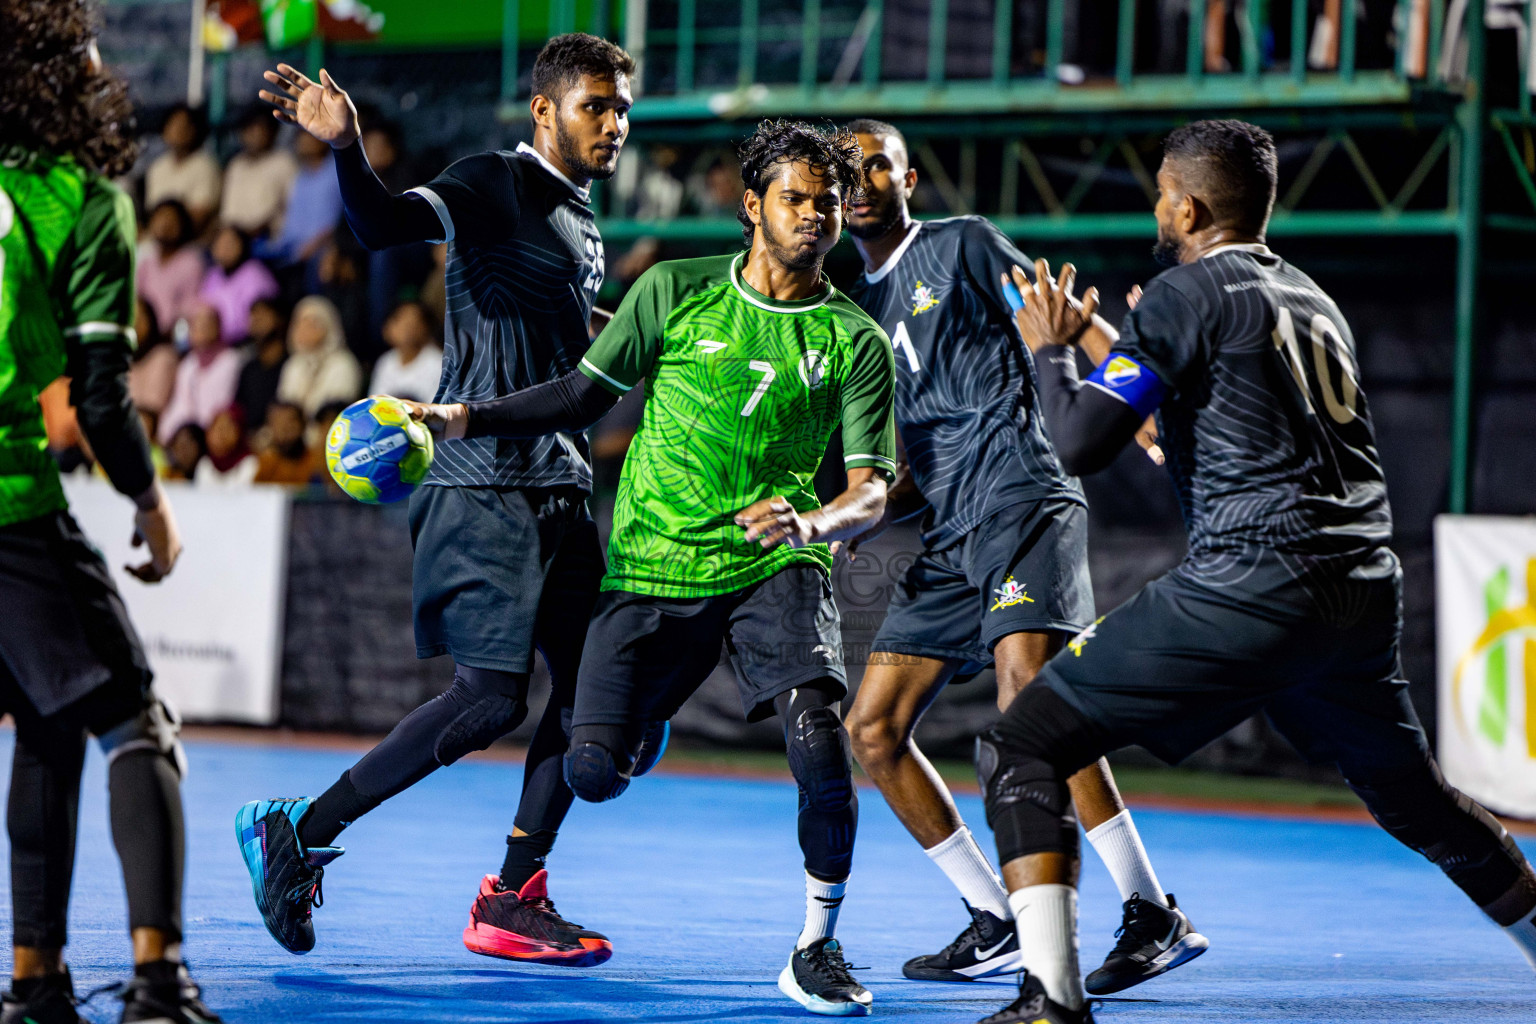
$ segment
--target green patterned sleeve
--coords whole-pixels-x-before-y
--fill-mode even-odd
[[[76,228],[60,254],[54,276],[54,301],[60,325],[67,340],[86,343],[125,341],[131,349],[136,341],[133,329],[135,318],[135,220],[131,201],[123,191],[102,179],[88,179],[86,196]]]
[[[893,416],[894,360],[892,348],[886,335],[875,322],[865,319],[863,323],[854,325],[853,361],[843,387],[842,406],[842,439],[846,469],[872,467],[890,483],[895,481],[896,457],[895,429]]]
[[[579,364],[582,373],[614,394],[623,395],[631,390],[648,375],[662,351],[664,328],[673,303],[673,282],[666,264],[658,264],[643,274],[626,295],[613,317],[597,337]]]

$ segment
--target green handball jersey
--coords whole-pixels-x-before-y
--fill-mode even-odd
[[[648,381],[643,419],[623,466],[603,588],[671,598],[705,597],[743,589],[797,563],[832,568],[827,545],[763,550],[733,521],[736,514],[756,501],[780,495],[802,513],[819,507],[812,483],[834,429],[840,427],[846,468],[873,467],[890,481],[895,471],[893,351],[881,327],[828,283],[820,294],[800,301],[773,300],[752,289],[740,274],[747,254],[659,263],[640,278],[580,363],[581,372],[618,395]]]
[[[112,184],[69,159],[0,147],[0,527],[64,509],[67,505],[48,446],[38,395],[52,381],[66,372],[66,343],[133,342],[135,221],[130,199]]]

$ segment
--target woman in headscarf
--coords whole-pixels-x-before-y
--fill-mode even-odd
[[[288,336],[289,357],[283,368],[278,386],[277,400],[298,405],[309,418],[323,406],[332,402],[349,402],[361,396],[363,378],[359,364],[347,347],[338,311],[330,301],[322,297],[310,296],[301,300],[295,308]]]

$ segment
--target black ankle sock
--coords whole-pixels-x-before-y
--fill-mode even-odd
[[[43,994],[46,990],[53,989],[67,992],[70,988],[67,973],[56,973],[37,977],[12,980],[11,991],[15,998],[22,1002],[28,1002]]]
[[[547,857],[557,838],[556,831],[539,829],[525,836],[507,836],[508,849],[500,877],[502,890],[518,891],[540,870],[544,868]]]
[[[135,965],[135,975],[155,986],[179,986],[181,964],[175,961],[167,960],[155,960]]]
[[[338,835],[358,818],[377,806],[378,801],[362,796],[352,784],[349,773],[344,772],[341,777],[314,802],[300,824],[298,836],[306,849],[331,846]]]

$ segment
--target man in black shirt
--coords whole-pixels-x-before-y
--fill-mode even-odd
[[[1536,875],[1498,821],[1443,779],[1408,698],[1399,663],[1401,573],[1390,540],[1391,515],[1350,329],[1336,305],[1312,280],[1268,250],[1263,241],[1276,187],[1276,150],[1267,132],[1239,121],[1204,121],[1171,133],[1159,177],[1157,257],[1170,265],[1135,302],[1111,348],[1084,334],[1098,295],[1072,299],[1072,267],[1053,283],[1042,260],[1032,285],[1019,267],[1011,275],[1026,300],[1016,319],[1031,350],[1062,354],[1041,361],[1042,397],[1063,464],[1078,474],[1106,465],[1151,412],[1158,410],[1164,449],[1181,497],[1190,544],[1186,560],[1071,641],[978,741],[977,764],[1028,971],[1018,999],[987,1024],[1088,1022],[1077,977],[1072,893],[1077,853],[1076,824],[1063,780],[1108,751],[1136,742],[1175,762],[1259,710],[1310,760],[1334,764],[1388,833],[1436,863],[1536,963]],[[1099,369],[1080,385],[1070,347],[1080,341]]]
[[[274,938],[292,952],[303,953],[315,944],[311,914],[324,866],[343,852],[333,843],[341,831],[380,802],[514,729],[525,718],[533,650],[543,653],[554,688],[528,751],[521,800],[501,873],[484,876],[463,936],[468,949],[493,957],[580,967],[603,963],[612,953],[608,939],[560,918],[548,897],[543,864],[574,797],[561,776],[579,657],[604,566],[595,525],[585,506],[592,480],[587,440],[580,432],[519,440],[485,438],[440,443],[429,478],[411,497],[414,614],[418,657],[451,654],[456,666],[452,688],[408,715],[383,741],[318,798],[254,801],[241,810],[236,827],[263,919]],[[611,177],[627,133],[634,62],[620,47],[580,32],[549,40],[532,70],[534,143],[459,160],[426,185],[392,196],[374,175],[362,150],[357,112],[348,96],[323,69],[317,83],[284,63],[264,75],[279,91],[262,91],[279,119],[294,123],[332,146],[348,221],[357,238],[371,249],[424,241],[448,243],[443,371],[436,402],[489,401],[573,372],[589,345],[588,323],[604,272],[604,254],[588,202],[591,180]]]

